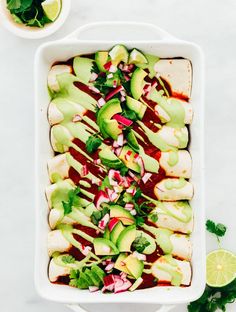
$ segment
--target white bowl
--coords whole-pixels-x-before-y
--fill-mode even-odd
[[[58,17],[54,22],[46,24],[43,28],[34,27],[26,26],[25,25],[16,23],[12,18],[12,17],[9,11],[6,7],[6,0],[2,0],[1,2],[0,0],[0,20],[7,30],[8,30],[14,34],[19,37],[30,39],[38,39],[46,37],[51,35],[55,32],[63,25],[67,18],[69,14],[71,5],[71,0],[62,0],[62,8],[60,13]]]

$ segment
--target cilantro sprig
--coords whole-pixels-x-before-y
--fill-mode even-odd
[[[96,151],[102,143],[102,140],[101,139],[96,136],[98,135],[91,135],[86,142],[86,148],[88,152],[88,153],[92,153]]]
[[[80,193],[80,189],[81,188],[77,187],[73,190],[70,190],[68,193],[68,202],[64,202],[64,201],[62,202],[64,210],[64,215],[65,215],[69,214],[72,210],[73,205],[74,206],[77,206],[78,204],[78,199],[79,201],[78,194]]]
[[[211,220],[207,220],[206,225],[206,227],[207,231],[215,235],[216,235],[218,242],[219,240],[219,238],[224,236],[226,232],[227,228],[224,224],[220,223],[217,224]]]
[[[40,27],[40,28],[44,27],[45,24],[53,22],[44,14],[44,12],[41,4],[44,0],[7,0],[7,8],[10,12],[15,22],[27,25],[28,26]]]
[[[142,253],[145,249],[146,247],[150,245],[150,242],[141,234],[140,236],[136,237],[136,238],[133,243],[132,246],[137,252]]]

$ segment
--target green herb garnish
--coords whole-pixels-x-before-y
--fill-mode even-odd
[[[211,233],[215,234],[218,240],[219,240],[219,237],[223,237],[224,236],[227,229],[226,226],[220,223],[217,224],[215,223],[211,220],[207,220],[206,225],[206,229]]]
[[[61,258],[63,263],[67,264],[74,263],[75,263],[75,258],[73,256],[69,255],[64,255],[66,256],[62,256],[62,258]]]
[[[72,210],[72,207],[78,205],[78,201],[79,199],[77,195],[80,193],[80,189],[81,188],[77,187],[73,190],[70,190],[68,193],[68,202],[64,202],[64,201],[62,202],[64,210],[64,215],[65,215],[69,214]]]
[[[9,10],[13,17],[13,18],[15,22],[24,24],[28,26],[40,27],[40,28],[44,27],[45,24],[53,22],[44,14],[44,12],[41,3],[45,0],[7,0],[7,9]]]
[[[137,252],[142,253],[145,249],[146,247],[150,245],[150,243],[146,238],[141,235],[137,237],[136,238],[133,243],[132,246]]]
[[[95,152],[102,143],[102,140],[95,135],[91,135],[86,142],[86,148],[89,154],[90,153],[91,153]]]

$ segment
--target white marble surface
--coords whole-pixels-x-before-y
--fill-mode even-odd
[[[121,20],[150,22],[158,25],[178,37],[198,43],[203,49],[206,59],[206,193],[207,217],[225,223],[229,228],[226,237],[221,241],[224,247],[235,251],[235,194],[236,190],[234,175],[236,171],[236,142],[235,138],[236,128],[235,116],[236,112],[235,93],[236,71],[236,20],[235,15],[236,5],[235,0],[138,0],[73,0],[71,15],[62,29],[47,41],[63,37],[81,25],[90,22],[105,20]],[[0,308],[2,312],[65,312],[69,310],[62,305],[45,301],[39,298],[35,291],[33,281],[34,232],[34,129],[33,112],[34,108],[33,95],[33,61],[35,51],[40,44],[47,40],[29,41],[15,37],[0,27],[0,101],[1,105],[0,122],[1,149],[0,178],[1,195],[0,200],[0,235],[1,239],[0,276]],[[155,306],[129,305],[124,306],[120,305],[111,306],[93,305],[87,307],[90,312],[111,311],[141,311],[145,308],[146,312],[155,311]],[[207,249],[212,251],[216,246],[216,241],[207,234]],[[180,305],[173,311],[177,312],[186,311],[186,305]],[[236,305],[231,305],[226,311],[236,311]]]

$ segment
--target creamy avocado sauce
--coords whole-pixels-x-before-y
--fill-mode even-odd
[[[166,255],[161,257],[164,261],[163,262],[159,262],[157,261],[154,265],[160,270],[167,272],[171,277],[171,284],[175,286],[180,286],[182,281],[183,276],[181,272],[179,271],[178,270],[178,266],[176,260],[170,255]]]
[[[168,165],[172,167],[175,166],[178,162],[179,161],[178,152],[176,151],[170,151],[169,153],[169,157],[167,163],[170,164]]]
[[[157,207],[162,210],[164,214],[168,215],[184,223],[188,223],[191,220],[192,216],[192,210],[190,206],[187,202],[181,201],[175,202],[174,205],[177,210],[175,214],[175,211],[173,210],[169,210],[167,206],[164,202],[156,201],[157,203]],[[178,213],[179,212],[181,213]]]
[[[89,110],[95,112],[95,109],[97,102],[95,99],[88,94],[82,91],[74,85],[74,82],[79,81],[78,78],[73,75],[69,73],[62,73],[64,74],[57,75],[57,80],[60,87],[60,91],[58,94],[58,96],[66,98],[78,103],[84,107],[84,108]]]
[[[164,184],[165,188],[169,190],[174,189],[180,189],[184,187],[186,185],[187,181],[183,178],[178,178],[180,179],[175,180],[177,179],[167,179]]]
[[[52,192],[51,196],[50,200],[51,198],[52,207],[55,208],[60,208],[62,205],[62,201],[67,202],[68,200],[68,192],[73,189],[73,186],[66,180],[60,180],[55,183],[55,190]]]

